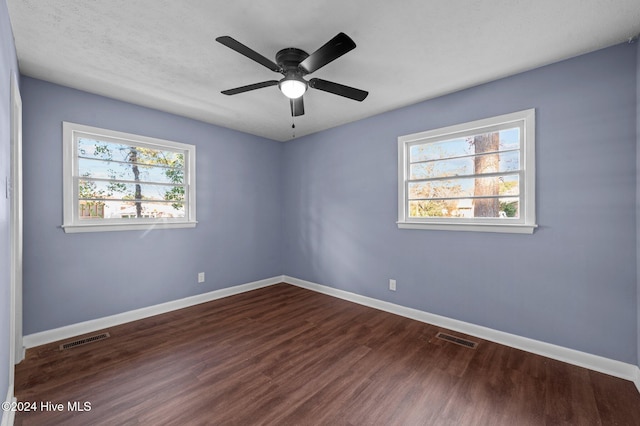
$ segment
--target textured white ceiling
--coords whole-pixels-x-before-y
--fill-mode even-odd
[[[291,119],[288,101],[275,86],[233,96],[221,95],[222,90],[282,77],[215,41],[218,36],[229,35],[274,61],[277,50],[293,46],[311,53],[341,31],[356,41],[357,48],[311,75],[369,91],[369,97],[362,103],[312,89],[304,97],[306,115],[295,119],[297,137],[309,134],[628,40],[640,32],[640,0],[460,0],[452,1],[418,0],[391,1],[373,0],[273,0],[269,1],[227,0],[7,0],[22,74],[102,95],[282,141],[292,139]]]

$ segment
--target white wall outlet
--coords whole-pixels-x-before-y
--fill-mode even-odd
[[[198,283],[202,283],[205,282],[205,272],[202,272],[198,273]]]
[[[394,279],[390,279],[389,282],[389,290],[392,291],[396,291],[396,280]]]

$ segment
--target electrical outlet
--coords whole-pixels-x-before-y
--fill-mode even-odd
[[[396,291],[396,280],[394,279],[390,279],[389,282],[389,290],[392,291]]]
[[[198,283],[202,283],[205,282],[205,272],[202,272],[198,273]]]

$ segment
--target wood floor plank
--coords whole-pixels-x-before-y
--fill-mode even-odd
[[[636,410],[629,410],[629,406],[640,404],[635,392],[635,388],[634,384],[630,382],[620,383],[618,379],[612,377],[595,371],[589,371],[589,376],[602,425],[621,424],[640,425],[640,413]],[[621,419],[627,423],[620,423]]]
[[[595,372],[324,295],[283,283],[111,328],[109,339],[61,351],[57,342],[28,350],[25,360],[16,367],[16,395],[19,401],[64,403],[66,409],[60,412],[42,411],[17,413],[15,425],[174,425],[197,424],[236,425],[448,425],[510,425],[601,424],[640,425],[640,395],[632,383]],[[435,338],[439,330],[478,342],[476,350]],[[91,402],[91,411],[74,412],[67,409],[67,402]]]

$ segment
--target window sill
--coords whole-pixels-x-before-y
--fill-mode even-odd
[[[196,227],[197,222],[194,221],[190,222],[178,222],[170,223],[166,222],[148,223],[125,224],[121,223],[109,224],[98,224],[76,225],[63,225],[62,227],[65,233],[103,232],[110,231],[131,231],[138,230],[149,231],[159,229],[190,228]]]
[[[479,224],[453,223],[449,224],[441,223],[430,223],[408,222],[397,222],[398,228],[403,229],[439,230],[456,231],[488,232],[501,233],[509,233],[532,234],[539,225],[517,224],[502,224],[498,225],[494,224]]]

